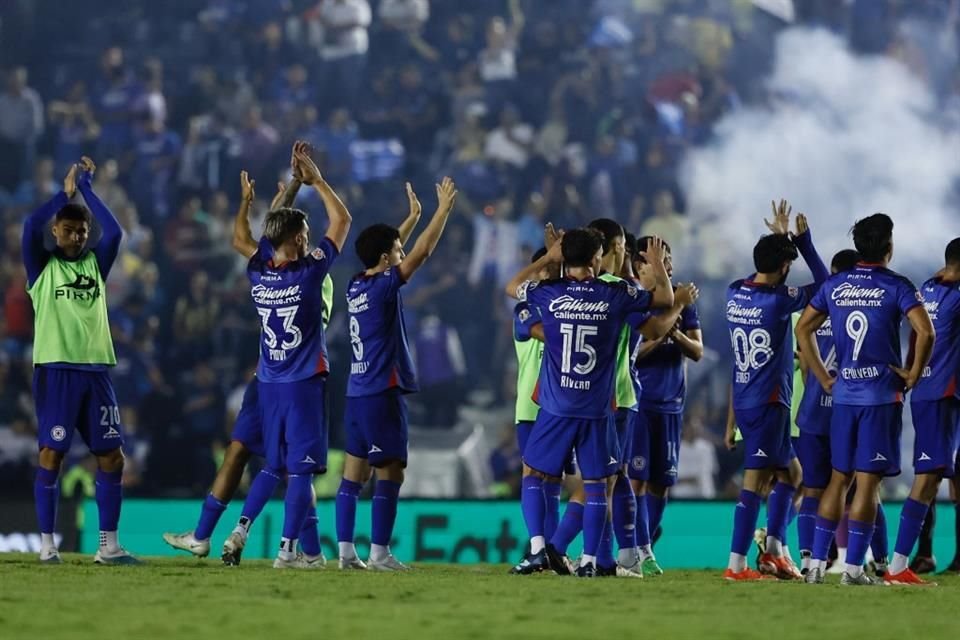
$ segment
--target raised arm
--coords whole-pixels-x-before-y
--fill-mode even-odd
[[[409,238],[419,222],[421,217],[422,207],[410,183],[406,181],[405,186],[409,204],[409,211],[408,215],[398,228],[400,238],[401,246],[405,246]]]
[[[662,240],[654,235],[650,240],[646,251],[640,253],[651,266],[655,280],[655,285],[652,291],[651,308],[671,308],[674,304],[674,293],[672,285],[664,264],[664,250]]]
[[[798,348],[809,371],[815,375],[825,392],[830,393],[836,379],[830,375],[823,361],[814,335],[816,331],[827,319],[827,314],[808,304],[796,326],[795,333]]]
[[[919,380],[924,369],[929,363],[935,338],[935,331],[928,313],[923,306],[917,305],[906,314],[912,329],[912,348],[913,358],[907,369],[891,365],[892,369],[904,380],[906,390],[913,388]]]
[[[507,284],[505,290],[507,295],[514,299],[522,299],[519,290],[524,283],[534,279],[541,270],[549,268],[553,265],[562,263],[562,242],[555,242],[545,255],[538,260],[526,266],[517,273]]]
[[[302,177],[303,183],[312,186],[317,192],[324,204],[328,216],[329,224],[326,235],[334,244],[338,251],[342,251],[352,223],[352,218],[349,212],[334,190],[323,178],[317,166],[305,151],[296,151],[294,155],[296,165]]]
[[[284,185],[283,181],[278,183],[278,191],[270,205],[270,211],[282,207],[292,207],[301,186],[303,184],[302,179],[296,159],[297,152],[307,152],[309,147],[306,142],[298,140],[293,145],[290,164],[292,173],[292,180]]]
[[[813,243],[808,223],[805,214],[797,214],[796,221],[797,232],[794,237],[794,241],[797,248],[813,275],[815,283],[819,284],[826,280],[830,274],[829,270],[818,253]]]
[[[674,303],[668,311],[650,316],[642,325],[638,327],[645,340],[658,340],[668,335],[676,326],[684,307],[694,303],[700,293],[694,284],[686,284],[678,287],[674,295]]]
[[[677,345],[684,356],[695,362],[699,361],[703,358],[704,348],[702,334],[702,330],[697,328],[684,331],[675,326],[668,335],[672,338]]]
[[[437,185],[438,207],[430,222],[418,238],[410,253],[405,256],[399,267],[400,276],[407,282],[434,251],[443,232],[448,219],[454,205],[457,192],[454,183],[451,178],[445,177],[440,185]]]
[[[81,160],[81,174],[76,184],[102,231],[102,236],[93,250],[97,260],[102,277],[106,279],[119,252],[123,231],[115,217],[103,201],[97,196],[92,187],[91,181],[96,168],[92,160],[85,156]]]
[[[255,196],[254,181],[250,180],[247,171],[242,171],[240,176],[241,188],[241,201],[235,218],[232,243],[233,248],[245,258],[249,259],[256,253],[258,245],[253,235],[249,219],[249,211]]]
[[[44,246],[44,231],[48,222],[59,210],[69,203],[76,190],[77,165],[72,165],[64,181],[64,190],[58,193],[28,216],[23,225],[22,246],[22,253],[29,286],[33,285],[46,265],[50,255]]]

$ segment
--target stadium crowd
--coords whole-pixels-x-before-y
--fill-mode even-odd
[[[20,253],[21,224],[26,214],[57,191],[66,167],[84,153],[97,157],[96,191],[119,219],[126,235],[107,292],[118,365],[114,377],[128,441],[127,489],[131,492],[201,494],[209,483],[257,357],[243,262],[231,250],[232,217],[239,200],[239,171],[245,168],[259,184],[258,227],[276,182],[289,176],[289,140],[307,139],[327,181],[345,198],[358,228],[393,215],[399,224],[405,213],[404,180],[426,192],[439,175],[453,175],[460,193],[447,237],[405,299],[423,391],[413,420],[419,425],[448,428],[464,403],[509,407],[513,376],[508,303],[501,291],[509,276],[541,245],[544,222],[571,228],[598,217],[615,217],[634,233],[661,235],[684,257],[680,276],[700,282],[707,356],[691,377],[681,488],[675,495],[708,498],[724,494],[741,461],[722,448],[729,371],[717,354],[727,352],[718,293],[731,275],[711,266],[723,262],[687,217],[677,169],[689,149],[710,143],[715,123],[743,103],[767,100],[761,80],[772,56],[774,35],[788,23],[767,9],[778,2],[666,0],[194,0],[172,3],[96,1],[73,5],[41,0],[5,4],[0,25],[0,54],[7,68],[0,98],[0,220],[5,246],[0,259],[0,481],[28,492],[36,443],[30,390],[33,320]],[[902,46],[895,25],[906,16],[941,21],[952,6],[948,0],[796,0],[796,21],[846,33],[857,51],[898,55],[921,74],[924,61]],[[331,327],[332,440],[340,444],[346,344],[342,288],[354,266],[347,259],[333,271],[338,288]],[[491,459],[497,481],[519,486],[519,457],[511,430]],[[323,205],[305,193],[298,202],[323,228]],[[42,19],[53,8],[60,20]]]

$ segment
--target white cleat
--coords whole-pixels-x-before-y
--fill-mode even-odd
[[[383,572],[407,571],[411,568],[405,565],[394,557],[392,553],[381,560],[368,559],[367,566],[368,570]]]
[[[317,563],[308,563],[303,554],[299,553],[297,555],[291,558],[284,558],[281,556],[277,556],[273,563],[273,569],[321,569],[325,565]]]
[[[353,556],[348,558],[340,557],[338,564],[340,570],[367,570],[367,565],[356,556]]]
[[[39,555],[39,562],[42,564],[62,564],[62,560],[59,553],[58,549],[53,548],[42,549]]]
[[[176,549],[188,552],[199,558],[204,558],[208,556],[210,551],[210,540],[198,540],[195,536],[193,531],[189,531],[181,534],[164,533],[162,537],[167,544]]]
[[[638,560],[633,566],[624,566],[617,563],[616,570],[616,577],[640,579],[644,579],[644,575],[642,565]]]
[[[144,564],[138,559],[121,547],[111,550],[101,547],[95,554],[94,562],[97,564],[108,565],[126,565],[130,566]]]
[[[327,559],[322,552],[315,556],[311,556],[304,554],[300,554],[304,565],[302,568],[307,569],[322,569],[326,567],[327,563]]]
[[[224,565],[231,566],[238,566],[240,563],[243,550],[244,550],[246,539],[234,530],[223,544],[221,559]]]

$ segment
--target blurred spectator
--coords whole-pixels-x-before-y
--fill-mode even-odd
[[[139,92],[137,84],[125,65],[123,49],[116,47],[109,47],[101,56],[99,77],[92,86],[92,94],[95,100],[94,107],[96,118],[101,126],[101,133],[97,148],[97,156],[101,158],[119,157],[127,151],[132,138],[132,129]]]
[[[44,131],[44,109],[39,94],[27,85],[28,75],[26,68],[18,67],[11,70],[7,75],[4,91],[0,95],[0,156],[14,160],[0,163],[0,188],[12,189],[22,179],[28,177],[33,165],[37,142]]]
[[[534,133],[533,128],[529,125],[520,121],[517,109],[511,106],[505,106],[501,112],[498,127],[489,132],[485,146],[485,156],[490,161],[507,165],[512,169],[522,169],[526,167],[533,141]]]
[[[191,276],[188,291],[178,298],[174,308],[173,331],[178,354],[177,360],[181,365],[193,363],[210,357],[212,351],[209,338],[219,319],[220,307],[219,297],[212,290],[206,271],[198,270]]]
[[[100,135],[101,129],[95,118],[88,97],[85,83],[78,79],[71,86],[63,101],[56,100],[49,103],[48,112],[50,123],[56,130],[56,145],[54,153],[55,171],[58,175],[66,174],[68,167],[83,155],[93,154],[93,145]]]
[[[272,165],[276,159],[275,154],[279,141],[278,133],[274,127],[263,121],[261,108],[255,105],[249,108],[245,115],[242,127],[235,139],[237,159],[239,165],[250,172],[251,176],[258,177],[264,177],[268,166]]]
[[[463,350],[457,330],[445,322],[437,314],[430,314],[422,317],[413,342],[413,348],[420,386],[418,401],[422,402],[426,409],[424,416],[424,427],[451,428],[457,423],[457,410],[462,401],[466,371]]]
[[[176,132],[168,130],[162,120],[146,115],[145,120],[135,134],[130,170],[130,181],[131,195],[139,210],[153,225],[169,217],[172,198],[176,168],[182,146],[180,137]]]
[[[39,206],[59,192],[62,186],[54,176],[54,164],[52,159],[48,157],[40,157],[33,167],[32,179],[24,179],[12,195],[10,204],[24,209],[31,210]]]
[[[332,108],[338,106],[355,107],[369,46],[368,28],[372,19],[371,9],[367,0],[328,0],[319,5],[318,16],[324,32],[321,56],[324,66],[324,80],[322,85],[329,89],[325,94],[326,108]]]
[[[664,189],[655,193],[653,201],[653,216],[642,227],[641,234],[645,236],[656,235],[671,245],[674,255],[684,256],[685,249],[689,243],[691,228],[689,219],[677,212],[673,194],[668,190]]]
[[[683,428],[681,450],[682,464],[678,465],[677,482],[675,486],[671,488],[671,496],[677,498],[689,498],[712,499],[717,496],[715,476],[719,469],[715,445],[705,438],[702,432],[702,427],[696,420],[688,420],[688,424]]]

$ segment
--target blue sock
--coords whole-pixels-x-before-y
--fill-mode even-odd
[[[527,529],[529,538],[544,536],[544,523],[546,507],[542,478],[535,476],[527,476],[522,478],[521,493],[521,507],[523,516]]]
[[[249,530],[250,525],[259,515],[274,493],[282,475],[274,470],[262,469],[254,479],[244,503],[240,520],[244,522],[245,529]]]
[[[742,490],[739,495],[739,499],[735,509],[734,523],[731,547],[731,552],[745,556],[749,550],[751,544],[759,513],[761,502],[760,496],[752,491]]]
[[[112,532],[117,531],[120,516],[122,499],[122,487],[121,483],[122,471],[107,472],[97,469],[95,476],[95,497],[99,514],[99,525],[100,531]]]
[[[636,527],[638,504],[644,500],[637,499],[627,478],[623,476],[618,476],[613,490],[612,511],[612,521],[610,525],[617,540],[617,545],[620,550],[635,548],[639,542]],[[611,558],[612,556],[612,544],[611,546]]]
[[[797,525],[799,541],[799,548],[801,552],[806,551],[812,553],[813,549],[817,512],[820,500],[814,497],[804,497],[801,502],[800,509],[797,520]]]
[[[34,495],[40,533],[53,534],[55,529],[57,510],[59,498],[59,487],[58,472],[39,467],[35,476]]]
[[[792,503],[795,491],[795,487],[788,483],[778,482],[771,492],[768,499],[767,520],[767,535],[775,538],[783,543],[785,536],[785,528],[788,511]]]
[[[560,498],[562,487],[561,483],[553,482],[545,482],[543,486],[546,505],[544,521],[544,535],[546,540],[551,540],[558,527],[560,516]]]
[[[362,489],[362,485],[344,478],[342,480],[335,499],[337,542],[354,543],[354,538],[357,505],[359,495]]]
[[[597,553],[597,566],[608,569],[615,568],[617,564],[613,554],[613,524],[609,516],[605,522],[600,544]]]
[[[199,540],[206,540],[210,538],[223,512],[225,511],[227,504],[219,501],[212,494],[208,494],[205,499],[202,507],[200,517],[194,532],[194,536]]]
[[[306,517],[302,528],[299,534],[299,542],[302,552],[306,555],[311,556],[315,556],[319,555],[321,551],[319,535],[317,527],[318,523],[318,519],[315,506],[313,504],[308,508]]]
[[[643,547],[651,544],[651,533],[655,530],[651,526],[650,519],[649,504],[649,494],[642,494],[636,497],[635,518],[635,539],[638,547]]]
[[[373,497],[371,527],[371,543],[383,546],[388,546],[391,539],[396,518],[401,484],[387,480],[377,480]]]
[[[929,506],[909,498],[904,503],[901,512],[900,523],[895,545],[896,553],[909,557],[920,534]]]
[[[874,531],[870,544],[875,562],[886,562],[889,552],[889,546],[887,522],[882,504],[878,504]]]
[[[850,518],[848,521],[848,543],[846,561],[847,565],[861,566],[865,560],[867,549],[869,548],[875,527],[874,522],[862,522]]]
[[[646,495],[645,505],[648,515],[648,529],[650,536],[660,527],[665,509],[668,500],[667,496],[659,497],[648,492]]]
[[[563,516],[554,535],[550,538],[550,543],[556,548],[558,552],[564,555],[566,554],[569,546],[583,528],[584,505],[576,502],[570,501],[568,503]]]
[[[288,479],[288,484],[285,496],[284,522],[282,535],[285,539],[292,540],[298,539],[299,534],[303,527],[308,511],[312,502],[312,477],[308,474],[289,474]]]
[[[798,515],[796,504],[794,500],[791,500],[785,520],[784,529],[784,537],[781,543],[785,546],[788,546],[790,527]]]
[[[817,560],[824,561],[828,560],[831,545],[835,536],[839,521],[833,521],[816,515],[814,528],[813,549],[813,558]]]
[[[604,482],[588,482],[584,485],[586,496],[586,500],[583,510],[583,517],[584,555],[597,556],[600,548],[603,531],[607,518],[606,486]]]

